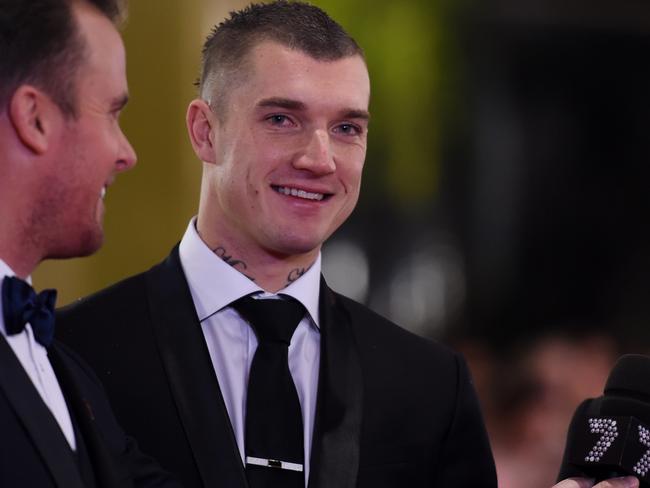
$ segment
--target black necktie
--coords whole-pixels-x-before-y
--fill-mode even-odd
[[[246,456],[246,473],[251,488],[304,488],[304,473],[303,426],[300,404],[296,389],[288,367],[288,348],[292,335],[305,313],[304,307],[297,300],[255,299],[249,296],[236,301],[232,305],[254,330],[258,340],[258,346],[251,365],[248,386],[245,430]]]
[[[18,278],[6,276],[2,283],[2,303],[5,328],[8,335],[18,334],[24,330],[26,323],[30,323],[36,340],[45,347],[49,347],[53,339],[55,318],[54,311],[56,296],[56,290],[49,289],[37,294],[28,283]]]

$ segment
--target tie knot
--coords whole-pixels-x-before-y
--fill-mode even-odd
[[[295,330],[305,314],[305,309],[301,303],[290,297],[283,299],[255,299],[249,295],[236,301],[232,305],[238,312],[251,326],[260,342],[282,342],[288,346]]]
[[[15,277],[5,277],[2,283],[2,299],[3,313],[6,331],[8,335],[18,334],[23,331],[26,323],[31,323],[36,340],[42,345],[48,347],[53,341],[55,316],[54,311],[56,296],[56,290],[45,290],[38,294],[34,290],[27,282]]]

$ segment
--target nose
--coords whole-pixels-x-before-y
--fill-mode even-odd
[[[328,174],[335,171],[336,167],[333,155],[331,149],[330,141],[328,131],[319,129],[311,133],[303,150],[294,161],[294,167],[297,169],[304,169],[316,174]]]
[[[120,146],[118,156],[116,163],[117,168],[118,172],[121,172],[129,170],[136,164],[137,158],[135,151],[130,143],[124,134],[120,130]]]

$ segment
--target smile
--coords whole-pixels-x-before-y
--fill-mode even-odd
[[[282,186],[276,186],[272,185],[272,187],[275,191],[279,193],[287,196],[291,196],[308,200],[320,201],[324,199],[326,195],[322,193],[309,192],[304,190]]]

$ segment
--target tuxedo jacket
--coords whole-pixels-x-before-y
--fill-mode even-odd
[[[77,448],[74,452],[70,447],[56,420],[42,399],[5,338],[0,334],[0,487],[7,488],[110,488],[155,487],[179,488],[180,486],[150,458],[142,454],[131,439],[127,438],[116,422],[104,392],[97,378],[81,360],[64,346],[55,342],[48,349],[48,355],[64,395],[74,428]]]
[[[497,486],[493,458],[467,367],[459,355],[441,346],[411,334],[359,304],[330,290],[322,279],[320,294],[321,354],[315,423],[310,462],[309,488],[389,488],[418,487],[491,488]],[[58,319],[60,338],[82,351],[99,375],[106,388],[120,420],[142,446],[182,480],[187,488],[246,488],[245,471],[176,247],[167,259],[146,272],[126,279],[59,312]]]

